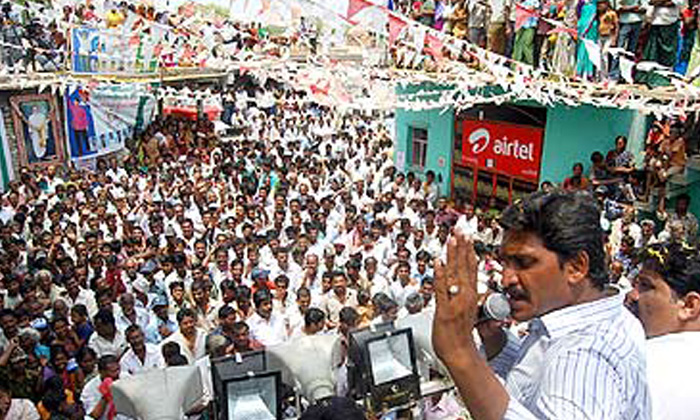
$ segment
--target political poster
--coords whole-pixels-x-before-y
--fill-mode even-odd
[[[149,33],[141,32],[132,32],[116,29],[103,29],[84,27],[71,29],[72,51],[71,68],[74,73],[85,74],[111,74],[122,75],[155,73],[158,68],[158,56],[161,48],[160,44],[164,31],[159,29],[154,26]]]
[[[71,160],[77,161],[96,157],[123,150],[127,141],[153,120],[156,109],[156,100],[154,95],[147,90],[145,84],[123,84],[117,85],[102,84],[92,87],[77,85],[68,87],[65,95],[66,129]]]
[[[49,94],[40,94],[36,95],[21,95],[10,98],[18,152],[18,160],[21,165],[34,166],[45,166],[62,163],[64,157],[63,152],[57,105],[53,96]]]

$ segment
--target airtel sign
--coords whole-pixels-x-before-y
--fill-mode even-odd
[[[537,182],[539,177],[543,132],[541,128],[489,121],[465,120],[461,122],[463,126],[462,153],[462,163],[528,180]]]

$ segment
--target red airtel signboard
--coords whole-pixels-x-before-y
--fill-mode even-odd
[[[462,125],[462,164],[475,166],[480,169],[484,169],[531,181],[538,182],[539,178],[543,135],[543,129],[541,128],[490,121],[470,120],[463,120]]]

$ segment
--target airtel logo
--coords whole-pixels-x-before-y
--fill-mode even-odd
[[[492,154],[498,156],[511,157],[520,160],[535,162],[535,147],[532,141],[524,141],[517,139],[512,140],[505,136],[494,138],[492,149]],[[491,143],[491,135],[487,128],[477,128],[468,136],[468,142],[471,146],[472,154],[477,155],[485,151]]]
[[[476,155],[484,151],[488,146],[490,142],[490,134],[488,130],[484,128],[479,128],[471,133],[468,139],[469,144],[472,146],[472,153]]]

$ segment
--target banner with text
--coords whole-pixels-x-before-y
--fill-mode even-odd
[[[161,49],[160,42],[164,33],[155,28],[148,33],[132,33],[128,31],[115,29],[102,29],[82,27],[71,29],[72,49],[71,68],[74,73],[89,74],[113,74],[120,75],[154,73],[158,70],[159,53]]]
[[[462,164],[475,166],[481,169],[486,169],[531,181],[537,182],[539,178],[543,137],[543,128],[490,121],[470,120],[463,120]]]
[[[71,159],[78,160],[97,157],[124,149],[127,140],[147,126],[153,119],[156,111],[156,98],[143,84],[101,84],[94,87],[76,86],[70,86],[67,90],[65,97],[66,105],[66,130]]]

